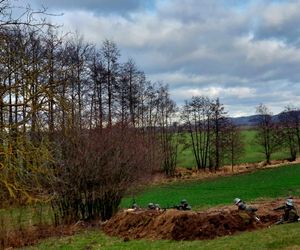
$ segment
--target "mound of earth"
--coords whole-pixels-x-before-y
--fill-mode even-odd
[[[260,219],[259,223],[244,213],[238,212],[236,206],[227,206],[209,209],[205,211],[181,211],[170,209],[162,211],[148,210],[124,211],[117,214],[110,220],[103,225],[103,231],[109,235],[121,237],[125,239],[139,239],[143,238],[152,239],[192,240],[212,239],[219,236],[231,235],[237,232],[254,230],[267,227],[273,224],[280,219],[283,211],[273,211],[273,209],[284,204],[285,200],[277,200],[273,201],[263,201],[250,205],[258,208],[257,214]],[[294,199],[299,206],[300,200]]]

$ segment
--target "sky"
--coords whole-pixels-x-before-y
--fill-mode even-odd
[[[153,81],[160,81],[168,84],[172,98],[179,106],[194,95],[202,95],[214,98],[220,98],[230,116],[242,116],[255,114],[256,106],[262,103],[268,106],[274,114],[281,112],[288,104],[300,108],[300,0],[167,0],[26,0],[34,9],[43,6],[48,7],[48,12],[62,14],[55,17],[50,17],[51,21],[57,24],[62,24],[62,28],[65,32],[76,31],[82,35],[86,41],[100,46],[105,38],[115,41],[121,51],[123,61],[133,58],[140,69],[144,71],[149,79]]]

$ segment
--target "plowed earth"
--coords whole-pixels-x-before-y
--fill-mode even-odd
[[[228,235],[243,231],[251,231],[271,226],[282,217],[282,211],[274,211],[273,209],[284,204],[284,198],[271,201],[260,201],[249,205],[258,208],[257,215],[260,219],[259,223],[243,212],[239,212],[235,206],[226,206],[209,209],[205,211],[180,211],[172,209],[158,211],[152,210],[123,211],[118,213],[111,219],[103,225],[103,231],[109,235],[122,237],[126,240],[133,239],[161,239],[184,240],[193,240],[212,239],[216,237]],[[294,199],[297,206],[300,207],[300,198]]]

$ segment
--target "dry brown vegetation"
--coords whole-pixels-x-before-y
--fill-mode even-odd
[[[244,164],[236,165],[232,172],[232,165],[226,165],[220,169],[215,171],[193,169],[181,167],[177,167],[173,177],[166,177],[162,172],[158,172],[153,176],[151,180],[148,180],[147,184],[151,184],[158,185],[163,183],[174,182],[182,180],[202,180],[219,177],[224,176],[229,176],[244,173],[252,172],[261,169],[266,169],[279,167],[287,165],[300,164],[300,160],[299,158],[294,161],[282,160],[272,160],[270,164],[266,164],[264,161],[259,163],[248,163]]]

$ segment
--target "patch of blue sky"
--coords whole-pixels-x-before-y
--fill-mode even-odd
[[[221,0],[223,5],[226,7],[230,9],[234,8],[235,10],[242,11],[246,11],[248,9],[249,5],[251,5],[262,1],[256,0]]]
[[[157,1],[153,0],[145,0],[144,2],[144,6],[146,10],[150,12],[154,12],[156,11]]]
[[[235,9],[243,11],[243,10],[247,10],[247,9],[250,5],[261,4],[265,4],[282,3],[282,4],[294,1],[296,0],[221,0],[223,5],[229,8],[235,8]]]

